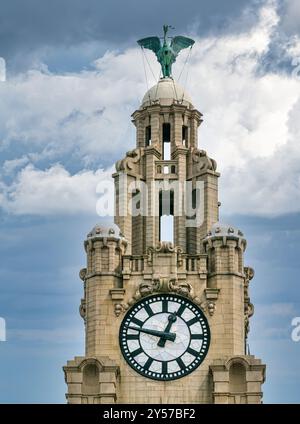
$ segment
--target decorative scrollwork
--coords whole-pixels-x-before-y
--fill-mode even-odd
[[[183,249],[179,246],[174,246],[173,243],[169,242],[161,242],[161,241],[154,247],[149,247],[147,253],[147,259],[148,265],[153,265],[153,258],[156,252],[157,253],[175,253],[177,256],[177,264],[180,268],[181,267],[183,263],[183,257],[182,259]]]
[[[250,281],[254,276],[254,269],[250,267],[244,267],[244,276],[245,274],[244,283],[244,312],[245,334],[246,339],[250,330],[250,319],[252,315],[253,317],[254,311],[254,305],[250,302],[249,289],[249,285]]]
[[[136,167],[141,158],[142,150],[141,148],[137,148],[127,152],[125,158],[116,162],[116,171],[138,171]]]
[[[87,272],[87,268],[82,268],[79,272],[79,276],[82,281],[85,281],[86,276]]]
[[[140,283],[136,291],[132,297],[125,303],[117,303],[115,306],[115,315],[118,316],[143,297],[150,295],[154,293],[159,293],[168,292],[175,293],[188,298],[204,309],[203,307],[204,303],[198,296],[194,294],[193,288],[191,284],[185,281],[179,281],[175,278],[169,278],[159,277],[150,281],[144,281]]]
[[[175,279],[170,279],[168,284],[168,288],[170,292],[173,292],[178,294],[189,298],[192,299],[194,298],[194,291],[192,285],[186,281],[181,281],[179,282]]]
[[[80,316],[84,319],[85,322],[86,320],[86,301],[84,298],[82,300],[81,298],[81,302],[79,308],[79,312]]]

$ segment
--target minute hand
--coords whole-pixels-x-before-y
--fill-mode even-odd
[[[176,337],[176,335],[177,334],[163,331],[154,330],[138,327],[131,326],[127,326],[128,329],[136,330],[137,331],[152,335],[159,337],[162,337],[167,340],[174,341]]]
[[[176,314],[177,313],[173,313],[168,316],[168,323],[164,331],[165,333],[169,333],[172,325],[176,320],[177,319]],[[157,345],[160,347],[165,347],[166,340],[169,340],[166,337],[162,336],[159,340]]]

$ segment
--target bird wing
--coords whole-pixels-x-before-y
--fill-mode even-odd
[[[171,43],[171,47],[176,55],[181,51],[179,50],[181,50],[193,45],[196,42],[192,39],[187,37],[181,36],[176,36],[172,39]]]
[[[151,50],[157,55],[161,47],[161,43],[159,37],[155,37],[157,36],[153,37],[149,37],[138,40],[137,42],[140,46]]]

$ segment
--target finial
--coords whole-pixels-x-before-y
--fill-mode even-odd
[[[163,78],[171,77],[172,73],[172,64],[175,62],[178,55],[181,50],[191,46],[196,42],[193,39],[182,36],[168,37],[167,36],[169,29],[175,29],[169,25],[163,25],[163,30],[164,34],[163,39],[163,45],[161,42],[160,38],[156,36],[144,38],[137,41],[140,46],[151,50],[155,53],[156,57],[162,68]],[[168,38],[170,38],[172,42],[168,42]]]

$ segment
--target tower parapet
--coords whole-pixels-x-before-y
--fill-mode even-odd
[[[114,274],[117,276],[122,274],[122,256],[126,252],[127,242],[118,226],[115,224],[105,225],[101,224],[97,224],[87,236],[84,245],[87,255],[87,278],[93,275],[105,275]]]
[[[244,234],[239,230],[229,225],[223,224],[216,222],[207,234],[203,241],[204,249],[208,256],[208,274],[211,279],[214,275],[223,274],[234,274],[238,276],[243,276],[244,272],[243,257],[247,244]]]

